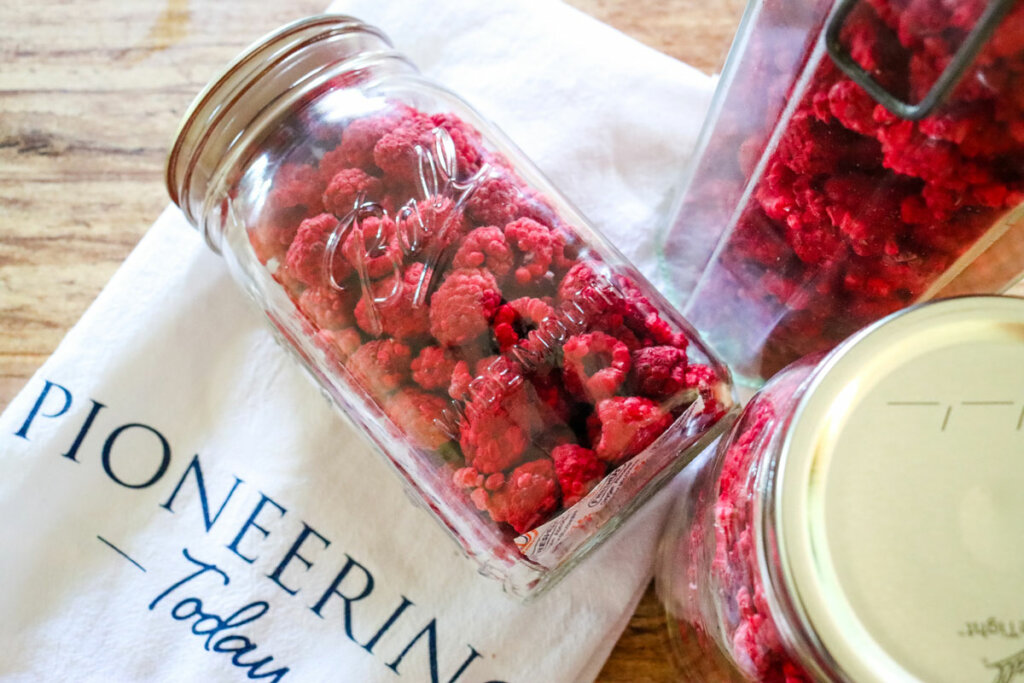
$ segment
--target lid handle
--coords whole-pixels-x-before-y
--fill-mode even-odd
[[[964,74],[1015,0],[992,0],[953,58],[927,93],[917,104],[911,104],[894,95],[873,79],[871,75],[855,61],[840,41],[840,34],[846,19],[859,0],[839,0],[828,21],[825,34],[826,47],[834,63],[851,79],[860,86],[875,100],[892,113],[905,119],[915,121],[926,117],[948,94]]]

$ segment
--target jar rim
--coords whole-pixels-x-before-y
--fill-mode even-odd
[[[252,85],[284,60],[326,38],[348,34],[372,35],[384,51],[391,51],[392,45],[388,37],[379,29],[348,15],[326,13],[299,19],[266,34],[249,45],[215,76],[192,101],[182,118],[169,151],[165,168],[165,183],[171,200],[182,209],[190,223],[197,226],[200,219],[190,198],[194,184],[205,188],[205,182],[197,182],[194,177],[199,157],[207,152],[215,131],[242,104],[266,105],[267,94],[252,93]],[[244,125],[234,122],[234,130],[224,131],[214,157],[221,158],[238,138]],[[343,61],[356,55],[340,54],[338,60]],[[205,180],[212,176],[212,172],[205,172]]]

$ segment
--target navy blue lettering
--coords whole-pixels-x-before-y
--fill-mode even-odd
[[[248,519],[243,525],[234,540],[226,547],[246,562],[251,564],[258,558],[245,556],[238,550],[238,546],[246,533],[250,528],[254,528],[261,533],[265,539],[269,534],[269,531],[265,528],[256,523],[256,519],[266,503],[268,502],[279,510],[282,517],[288,512],[284,508],[264,494],[260,492],[261,498]]]
[[[235,482],[215,514],[211,518],[207,492],[198,454],[195,454],[167,501],[160,506],[173,513],[172,505],[181,488],[191,471],[193,473],[200,501],[205,529],[209,532],[218,519],[239,485],[243,481],[235,475]]]
[[[439,683],[436,622],[436,618],[432,620],[415,636],[393,662],[386,665],[398,674],[398,667],[407,654],[423,636],[427,636],[428,659],[430,668],[431,683]],[[470,654],[455,673],[448,679],[448,683],[455,683],[473,662],[482,655],[469,645]]]
[[[312,562],[299,554],[299,550],[303,542],[312,534],[323,543],[325,549],[330,546],[330,541],[324,537],[303,521],[303,529],[292,546],[281,561],[275,570],[267,576],[278,585],[287,593],[291,595],[295,595],[299,589],[292,589],[286,586],[281,580],[281,575],[292,559],[296,559],[305,565],[307,571],[312,566]]]
[[[103,446],[102,453],[102,463],[105,473],[115,482],[127,488],[138,489],[150,486],[158,481],[166,471],[169,465],[171,457],[170,445],[162,434],[155,429],[147,425],[139,423],[130,423],[122,426],[111,432]],[[139,428],[148,431],[157,437],[162,447],[161,462],[154,474],[149,479],[137,484],[131,484],[118,477],[113,471],[111,464],[111,451],[116,440],[125,431],[133,428]]]
[[[317,616],[323,618],[322,609],[333,595],[340,597],[344,602],[345,631],[348,638],[358,644],[352,630],[352,603],[366,598],[372,591],[374,587],[374,580],[372,574],[362,565],[346,554],[347,561],[345,565],[332,582],[321,598],[311,609]],[[339,587],[354,567],[359,569],[364,577],[363,589],[356,595],[347,595],[338,591]]]
[[[30,427],[35,418],[40,411],[51,389],[55,387],[64,393],[64,402],[62,407],[55,413],[43,413],[42,417],[55,418],[64,415],[68,410],[72,403],[72,395],[70,391],[64,387],[46,379],[44,387],[21,427],[14,435],[29,440],[27,435]]]
[[[77,462],[76,456],[79,448],[100,410],[106,406],[90,398],[93,405],[82,426],[77,435],[75,440],[67,452],[62,455],[67,458]]]
[[[203,562],[192,557],[186,548],[183,548],[182,552],[185,558],[190,562],[200,567],[197,571],[172,585],[158,596],[149,604],[148,609],[152,611],[162,599],[175,590],[185,584],[209,571],[214,572],[220,576],[225,586],[229,584],[230,580],[226,573],[219,569],[216,565]]]
[[[377,632],[363,647],[372,654],[373,649],[382,636],[390,629],[405,610],[414,604],[407,598],[402,595],[402,602],[399,606],[390,616]]]
[[[398,666],[407,654],[425,634],[427,637],[428,654],[430,669],[431,683],[439,683],[437,655],[437,646],[436,619],[431,619],[427,626],[418,633],[393,662],[387,664],[387,667],[398,673]]]
[[[197,636],[205,636],[204,650],[230,655],[233,666],[246,670],[246,677],[251,680],[264,679],[279,681],[291,670],[288,666],[268,671],[261,671],[265,666],[270,665],[274,658],[270,656],[251,661],[243,661],[243,655],[257,649],[257,645],[251,642],[247,637],[235,634],[225,634],[214,642],[214,638],[224,632],[253,622],[264,616],[270,609],[269,603],[262,601],[253,602],[237,610],[225,619],[215,614],[204,612],[202,601],[196,597],[186,597],[174,605],[170,612],[171,617],[178,621],[192,621],[190,631]],[[186,548],[182,552],[188,561],[199,567],[196,571],[173,584],[154,599],[148,607],[151,611],[168,595],[184,585],[208,572],[213,572],[221,577],[224,586],[230,583],[228,575],[213,564],[193,558]]]

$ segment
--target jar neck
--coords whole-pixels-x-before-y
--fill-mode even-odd
[[[299,20],[258,40],[240,55],[196,97],[183,119],[168,157],[166,169],[166,183],[172,201],[181,208],[189,222],[200,230],[214,249],[218,246],[206,223],[206,207],[214,190],[226,172],[254,142],[262,138],[266,129],[310,96],[344,74],[373,67],[387,71],[416,72],[415,67],[393,49],[389,39],[379,30],[349,16],[325,14]]]

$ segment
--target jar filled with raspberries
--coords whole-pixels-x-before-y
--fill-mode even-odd
[[[872,324],[828,353],[806,357],[775,375],[753,398],[713,454],[696,462],[666,526],[658,556],[657,589],[667,609],[670,634],[682,680],[714,683],[747,681],[791,683],[1010,681],[1021,669],[1024,558],[1020,551],[1024,498],[1018,494],[1024,482],[1024,393],[1024,298],[987,296],[954,298],[918,305]]]
[[[486,574],[499,579],[516,595],[532,595],[568,570],[726,425],[735,410],[729,371],[711,355],[686,322],[546,180],[502,134],[456,96],[423,78],[379,31],[347,16],[323,15],[289,25],[252,46],[200,95],[186,117],[167,163],[171,196],[269,317],[283,344],[403,477],[414,498],[430,509]]]
[[[1024,2],[1013,0],[766,0],[751,2],[727,64],[664,243],[667,272],[687,317],[741,378],[756,384],[803,355],[829,349],[860,327],[911,304],[942,295],[1003,292],[1024,274],[1024,223],[1020,219],[1024,191]]]

